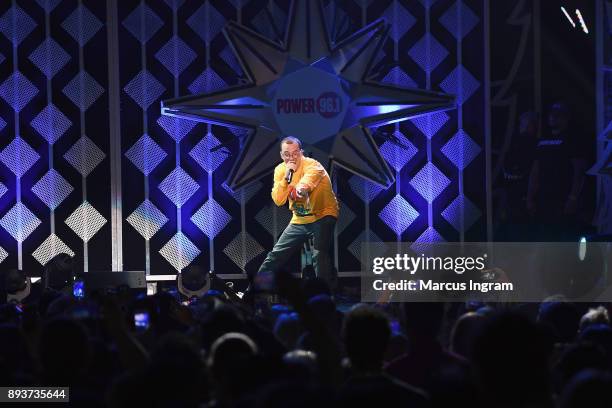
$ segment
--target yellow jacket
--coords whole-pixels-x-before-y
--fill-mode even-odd
[[[325,169],[319,162],[311,158],[303,157],[299,166],[293,174],[291,185],[285,181],[285,176],[287,169],[286,164],[283,162],[276,166],[274,173],[274,183],[271,194],[273,200],[277,206],[283,206],[289,199],[289,208],[294,212],[290,223],[297,224],[306,224],[314,222],[323,217],[329,215],[333,216],[337,218],[339,209],[337,200],[333,191],[330,178]],[[308,187],[309,194],[304,198],[299,199],[295,201],[289,197],[290,186],[297,188],[305,186]]]

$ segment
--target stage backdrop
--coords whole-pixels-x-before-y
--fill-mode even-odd
[[[244,137],[244,130],[202,124],[160,116],[160,100],[174,97],[209,92],[242,83],[244,75],[221,30],[228,21],[237,21],[274,40],[283,38],[289,1],[113,0],[13,0],[0,3],[0,126],[2,134],[0,156],[0,257],[3,267],[21,267],[36,273],[55,253],[73,253],[86,270],[145,270],[151,274],[172,274],[193,262],[222,273],[241,277],[246,269],[255,271],[291,217],[287,209],[274,207],[270,198],[271,176],[235,192],[224,184]],[[390,34],[376,61],[377,80],[402,86],[443,91],[457,96],[457,109],[373,129],[383,155],[396,175],[395,185],[386,190],[341,170],[332,177],[342,209],[335,235],[335,262],[340,272],[358,272],[361,241],[441,241],[482,240],[487,238],[487,184],[490,180],[486,157],[487,102],[487,0],[349,1],[324,1],[330,34],[334,43],[382,16],[391,25]],[[403,144],[399,147],[380,136],[392,132]]]

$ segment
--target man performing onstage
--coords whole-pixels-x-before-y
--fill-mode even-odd
[[[294,137],[286,137],[281,142],[281,157],[283,162],[276,166],[274,173],[274,183],[271,194],[273,201],[278,206],[282,206],[289,200],[289,207],[293,213],[292,219],[262,264],[257,274],[273,272],[282,267],[294,252],[299,249],[308,238],[312,237],[314,241],[313,261],[316,275],[328,282],[331,288],[335,289],[337,277],[332,266],[330,253],[334,227],[338,216],[339,208],[332,186],[330,178],[324,167],[317,161],[308,157],[304,157],[300,140]]]

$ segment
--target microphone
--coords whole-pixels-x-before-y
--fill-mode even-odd
[[[286,180],[289,185],[291,183],[294,172],[294,170],[290,168],[286,176]]]

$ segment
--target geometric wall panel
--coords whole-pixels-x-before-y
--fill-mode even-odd
[[[72,123],[55,105],[49,103],[31,122],[32,127],[50,144],[53,144],[71,127]]]
[[[0,154],[0,159],[16,176],[20,178],[39,160],[40,156],[35,150],[31,148],[29,144],[19,136],[16,136],[8,146],[4,148]]]
[[[431,204],[435,199],[451,182],[433,163],[429,162],[413,177],[409,184],[424,198]]]
[[[20,72],[16,71],[4,81],[0,86],[0,95],[16,112],[20,112],[38,93],[38,90],[31,81]]]
[[[75,41],[82,47],[104,26],[97,17],[86,7],[80,4],[63,22],[62,26],[66,32],[72,36]]]
[[[48,206],[50,210],[55,210],[60,204],[74,189],[55,169],[51,169],[31,188],[35,195]]]
[[[15,6],[8,9],[5,14],[0,17],[0,31],[12,42],[14,47],[16,47],[32,32],[37,25],[35,21],[22,9],[17,6]]]
[[[93,103],[104,93],[104,89],[87,71],[80,71],[63,89],[63,93],[83,112],[89,109]]]
[[[145,134],[124,154],[144,175],[149,175],[154,170],[157,165],[163,161],[167,154],[149,135]]]
[[[47,264],[51,259],[57,255],[62,253],[67,254],[71,256],[75,256],[75,253],[55,234],[51,234],[32,254],[35,259],[43,266]]]
[[[160,250],[159,252],[178,272],[186,267],[199,255],[200,251],[182,232],[177,232]]]
[[[197,182],[187,173],[181,168],[177,167],[159,184],[158,188],[174,203],[176,207],[180,208],[184,203],[188,201],[195,192],[200,188]]]
[[[49,38],[44,41],[30,54],[29,58],[32,63],[43,72],[48,79],[52,78],[67,64],[70,59],[70,56],[57,42],[50,38]]]
[[[195,212],[191,218],[191,220],[200,230],[206,234],[209,239],[216,237],[231,220],[233,218],[211,197],[200,209]]]
[[[441,149],[442,153],[456,166],[461,170],[465,169],[480,152],[482,150],[479,145],[475,143],[463,129],[460,129]]]
[[[228,153],[224,149],[220,149],[220,141],[211,133],[209,133],[188,153],[202,168],[208,172],[214,172],[223,162],[228,157]]]
[[[106,156],[102,150],[89,138],[84,135],[65,153],[64,158],[85,178],[103,160]]]
[[[241,231],[226,247],[223,251],[240,269],[244,270],[247,264],[252,260],[264,252],[263,248],[251,235],[244,231]]]
[[[0,220],[0,225],[18,242],[23,242],[42,222],[19,200]]]
[[[147,199],[131,214],[127,217],[127,221],[144,239],[148,240],[169,220],[151,201]]]
[[[463,231],[466,231],[477,221],[481,214],[480,210],[468,199],[463,195],[458,195],[453,201],[442,213],[443,218],[447,220],[459,233],[462,229],[461,218],[463,215]]]
[[[398,194],[386,205],[380,213],[379,216],[397,235],[401,235],[412,223],[417,218],[419,214],[416,209],[410,205],[410,203]]]
[[[104,225],[107,221],[90,203],[86,201],[79,206],[66,220],[65,222],[84,242],[88,242]]]

